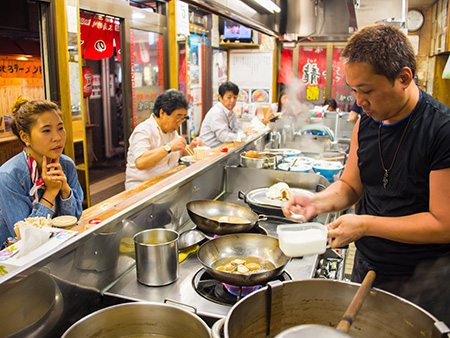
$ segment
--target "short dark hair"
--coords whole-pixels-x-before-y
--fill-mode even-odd
[[[331,98],[328,98],[324,100],[324,105],[328,105],[328,107],[330,107],[334,110],[338,109],[337,108],[337,103],[335,99]]]
[[[160,110],[162,109],[167,115],[171,115],[174,110],[178,109],[183,108],[187,110],[189,108],[189,104],[183,93],[177,90],[173,89],[169,89],[158,96],[155,102],[153,111],[156,116],[160,118]]]
[[[239,93],[239,88],[237,85],[230,81],[226,81],[220,85],[218,89],[219,94],[222,98],[224,96],[227,91],[231,91],[234,95],[238,95]]]
[[[349,40],[342,54],[346,63],[360,63],[364,62],[372,65],[376,74],[383,75],[393,82],[399,74],[403,67],[409,67],[415,77],[416,68],[416,61],[413,48],[410,42],[403,32],[398,28],[390,24],[376,24],[367,26],[356,32]]]
[[[40,115],[46,112],[53,111],[57,112],[61,117],[61,113],[58,106],[54,103],[50,101],[44,100],[34,100],[20,96],[16,101],[11,109],[13,118],[11,122],[11,128],[13,132],[23,144],[25,144],[20,136],[20,130],[29,135],[33,126]]]
[[[241,25],[237,23],[232,21],[225,21],[225,24],[227,28],[229,28],[237,26],[239,27]]]

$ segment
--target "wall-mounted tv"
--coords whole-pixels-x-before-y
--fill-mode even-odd
[[[252,30],[249,28],[245,26],[230,20],[224,20],[223,33],[223,40],[234,41],[238,40],[241,41],[248,42],[252,42]]]

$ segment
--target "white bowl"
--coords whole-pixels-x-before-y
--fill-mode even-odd
[[[190,164],[196,162],[195,158],[193,157],[195,156],[184,156],[180,158],[180,161],[187,166],[190,166]]]
[[[284,254],[291,257],[298,257],[317,254],[321,254],[326,251],[327,239],[327,227],[320,223],[315,223],[290,224],[278,225],[277,231],[279,242],[279,247]]]
[[[277,168],[281,170],[287,171],[298,172],[304,172],[306,173],[311,171],[312,167],[310,164],[300,163],[296,162],[294,166],[292,166],[292,163],[286,163],[288,162],[279,164]]]
[[[75,216],[65,215],[64,216],[60,216],[56,217],[51,220],[51,225],[54,227],[66,227],[76,225],[76,224],[78,221],[78,220]]]

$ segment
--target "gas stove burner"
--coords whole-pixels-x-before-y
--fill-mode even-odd
[[[230,293],[235,296],[239,299],[255,291],[260,289],[263,285],[247,286],[237,286],[225,283],[223,283],[224,288]]]
[[[197,293],[206,299],[215,303],[227,306],[233,305],[244,297],[261,288],[261,285],[253,286],[248,287],[248,286],[243,287],[235,286],[223,283],[215,279],[206,270],[202,268],[194,275],[193,282],[193,286]],[[288,281],[293,279],[286,271],[276,278],[281,281]]]
[[[255,226],[249,230],[242,233],[251,233],[268,235],[268,232],[264,229],[257,225]],[[220,235],[209,233],[204,232],[205,235],[209,240],[220,237],[222,236]]]

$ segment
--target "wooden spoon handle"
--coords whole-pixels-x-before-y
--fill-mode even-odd
[[[367,274],[358,290],[354,296],[351,302],[347,308],[342,319],[338,324],[336,328],[337,329],[343,332],[348,332],[351,326],[367,295],[370,290],[373,283],[376,277],[376,273],[371,270]]]

